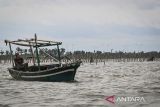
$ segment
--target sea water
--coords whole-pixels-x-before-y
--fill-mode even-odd
[[[11,66],[10,64],[0,64],[0,107],[160,107],[160,62],[106,62],[105,65],[102,63],[95,64],[95,63],[91,64],[87,63],[82,64],[77,71],[74,82],[37,82],[19,81],[12,79],[7,70],[7,68]],[[137,101],[123,100],[119,98],[129,98],[133,100],[136,98],[143,98],[142,102],[138,100]],[[113,96],[112,103],[106,99],[111,96]]]

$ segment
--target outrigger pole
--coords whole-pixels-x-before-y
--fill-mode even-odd
[[[35,43],[36,53],[36,57],[38,65],[39,71],[40,69],[40,61],[38,52],[37,39],[37,35],[35,33]]]

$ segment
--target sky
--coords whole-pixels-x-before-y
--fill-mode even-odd
[[[94,51],[94,50],[109,51],[113,48],[113,52],[121,50],[122,51],[160,51],[160,0],[0,0],[0,50],[9,48],[4,45],[4,39],[13,40],[20,38],[24,39],[27,38],[33,38],[35,33],[36,33],[39,39],[51,40],[62,41],[63,45],[62,47],[69,51],[77,50]]]

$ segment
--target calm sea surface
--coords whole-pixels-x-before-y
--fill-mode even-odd
[[[98,65],[94,64],[89,64],[85,63],[79,68],[75,78],[76,82],[37,82],[17,81],[13,79],[8,73],[7,68],[11,66],[8,64],[0,64],[0,107],[160,107],[160,62],[108,62],[104,65],[103,63],[98,63]],[[115,95],[115,99],[121,96],[126,97],[138,97],[146,99],[142,101],[128,102],[118,102],[118,101],[113,104],[105,100],[107,96]]]

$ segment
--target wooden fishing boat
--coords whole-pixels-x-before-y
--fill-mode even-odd
[[[37,40],[37,37],[35,33],[35,37],[34,39],[26,40],[18,39],[20,40],[13,41],[5,40],[5,43],[10,45],[9,46],[11,55],[12,64],[13,66],[12,68],[8,68],[10,74],[13,78],[17,80],[34,81],[48,81],[52,82],[67,81],[73,81],[77,70],[81,63],[81,61],[69,62],[71,63],[63,64],[61,63],[61,59],[59,45],[63,44],[61,42],[49,41],[41,40]],[[22,46],[25,46],[30,47],[33,60],[33,65],[21,68],[22,69],[17,69],[14,62],[13,57],[13,52],[11,46],[11,44]],[[43,52],[55,60],[58,61],[58,64],[50,64],[44,65],[40,64],[40,59],[39,55],[38,50],[40,50],[40,47],[51,46],[55,46],[55,45],[57,46],[58,54],[58,59],[55,58],[49,54],[45,52]],[[34,55],[33,50],[35,48],[36,55]],[[36,62],[35,60],[36,58]]]

